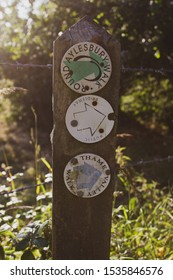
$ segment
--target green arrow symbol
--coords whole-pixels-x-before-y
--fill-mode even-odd
[[[74,84],[75,83],[83,79],[90,81],[97,81],[101,76],[104,71],[104,67],[107,65],[107,61],[104,61],[104,63],[101,57],[100,57],[96,54],[92,52],[89,52],[89,56],[83,55],[78,56],[72,61],[64,61],[64,64],[70,69],[69,72],[71,73],[71,77],[70,78],[74,80]],[[92,78],[88,76],[92,75],[93,74]]]
[[[79,81],[88,77],[89,75],[94,74],[96,79],[98,79],[100,77],[101,73],[100,69],[97,64],[92,62],[93,61],[84,61],[80,60],[82,61],[73,61],[69,63],[70,62],[66,61],[64,63],[70,70],[72,74],[71,78],[74,80],[74,84],[75,83]]]

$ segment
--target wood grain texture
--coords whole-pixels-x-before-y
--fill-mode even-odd
[[[118,97],[120,74],[120,47],[118,42],[113,40],[111,36],[102,28],[87,17],[84,17],[54,42],[53,101],[54,127],[52,136],[53,158],[53,248],[53,259],[84,260],[93,259],[109,259],[111,218],[113,193],[115,184],[115,137],[118,112]],[[65,121],[66,112],[70,104],[77,98],[81,96],[80,94],[72,91],[64,82],[62,78],[60,68],[62,57],[69,48],[75,44],[81,42],[93,42],[102,46],[108,53],[111,58],[112,64],[112,75],[107,85],[96,94],[101,97],[106,99],[111,105],[115,113],[115,126],[109,135],[103,140],[97,143],[89,144],[79,142],[70,135],[66,128]],[[96,197],[86,199],[75,196],[69,192],[65,185],[63,177],[64,168],[71,158],[82,153],[94,153],[106,160],[111,170],[111,182],[105,191]]]

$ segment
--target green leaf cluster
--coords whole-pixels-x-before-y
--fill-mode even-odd
[[[145,126],[150,128],[155,129],[160,132],[173,132],[173,88],[171,83],[169,79],[163,78],[165,79],[158,80],[152,76],[148,76],[140,80],[139,76],[134,82],[132,86],[128,88],[125,95],[121,97],[121,102],[122,106],[121,107],[124,112],[131,115],[139,121]]]
[[[0,259],[14,260],[23,259],[51,259],[51,232],[52,224],[51,226],[52,206],[52,194],[51,190],[52,174],[40,171],[39,177],[42,182],[45,182],[47,186],[43,188],[43,184],[41,184],[36,188],[24,187],[27,181],[34,185],[34,180],[31,180],[24,172],[13,173],[13,168],[2,163],[0,171],[0,245]],[[44,163],[45,167],[50,171],[50,163],[43,157],[40,162]],[[38,168],[37,173],[41,168]]]
[[[115,198],[114,204],[112,226],[111,251],[111,258],[114,259],[140,260],[155,259],[153,260],[173,259],[173,252],[172,248],[173,244],[173,227],[172,223],[173,215],[173,202],[171,188],[160,189],[157,182],[147,180],[142,173],[137,172],[134,168],[127,166],[127,160],[124,154],[124,150],[120,147],[117,148],[117,159],[120,165],[120,169],[118,174],[119,182],[117,179],[117,189],[114,194]],[[121,192],[117,190],[121,186]]]

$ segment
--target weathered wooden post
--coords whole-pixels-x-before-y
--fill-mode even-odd
[[[54,81],[53,98],[54,126],[52,142],[53,142],[53,259],[64,259],[68,260],[109,259],[112,204],[113,194],[115,182],[115,138],[118,104],[119,77],[120,75],[120,50],[119,43],[113,40],[111,36],[102,28],[86,16],[61,35],[54,43]]]

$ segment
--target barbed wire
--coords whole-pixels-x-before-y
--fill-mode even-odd
[[[122,66],[121,69],[121,70],[123,73],[128,72],[143,72],[154,73],[158,73],[164,75],[166,73],[173,73],[173,69],[158,68],[154,68],[136,67],[126,67]],[[27,63],[25,64],[17,62],[16,63],[0,62],[0,65],[9,67],[26,68],[46,68],[51,69],[53,68],[53,64],[39,64]]]
[[[132,68],[134,67],[126,67],[122,66],[121,69],[122,72],[143,72],[154,73],[158,73],[164,75],[166,74],[164,73],[173,73],[173,69],[157,68],[152,68],[136,67]]]
[[[8,66],[20,68],[45,68],[52,69],[53,65],[51,64],[33,64],[27,63],[25,64],[17,62],[16,63],[0,62],[0,65],[4,66]]]
[[[165,162],[167,162],[165,161],[169,162],[173,161],[173,156],[170,155],[170,156],[162,158],[157,158],[150,160],[145,160],[147,161],[143,160],[143,159],[135,163],[129,163],[127,164],[123,167],[122,168],[132,167],[143,166],[151,164],[152,164],[156,163],[154,164]]]
[[[154,68],[134,67],[126,67],[122,66],[121,69],[122,72],[139,72],[158,73],[163,75],[166,73],[173,73],[173,69],[166,69],[162,68],[158,69]],[[152,160],[146,160],[148,161],[142,160],[141,160],[135,163],[129,163],[122,167],[119,168],[122,169],[130,167],[144,166],[149,164],[165,162],[166,161],[168,162],[173,161],[173,156],[167,156],[169,157],[161,158],[156,158]],[[5,66],[21,68],[45,68],[52,69],[53,65],[54,64],[33,64],[27,63],[25,64],[17,62],[16,63],[0,62],[0,65]],[[22,187],[9,191],[5,191],[0,193],[0,196],[4,195],[8,195],[14,193],[22,192],[22,191],[35,188],[39,186],[47,184],[51,182],[41,182],[43,183],[28,186]]]
[[[7,195],[15,193],[22,192],[29,189],[33,189],[40,186],[44,185],[49,184],[52,182],[50,181],[48,182],[42,182],[38,184],[32,185],[27,186],[18,188],[10,191],[4,191],[0,193],[0,197],[1,196]]]
[[[169,155],[169,156],[162,158],[157,158],[150,160],[146,160],[146,161],[142,159],[143,160],[137,161],[136,163],[132,163],[124,164],[126,165],[120,167],[118,164],[118,168],[119,170],[131,167],[143,166],[151,164],[156,164],[164,162],[172,162],[173,160],[173,156]],[[42,182],[39,184],[31,185],[23,187],[18,188],[10,191],[4,191],[0,193],[0,196],[8,195],[14,193],[22,192],[26,190],[31,189],[38,187],[42,185],[44,185],[52,183],[52,181],[48,181],[50,182]]]

